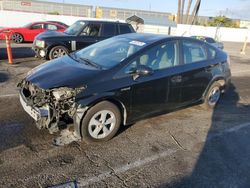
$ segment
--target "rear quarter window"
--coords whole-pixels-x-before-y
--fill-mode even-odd
[[[129,27],[131,26],[124,24],[120,24],[119,26],[119,30],[120,34],[132,33],[130,32],[132,32],[132,28]]]
[[[216,56],[216,50],[213,48],[209,46],[207,47],[208,51],[209,59],[214,59]]]

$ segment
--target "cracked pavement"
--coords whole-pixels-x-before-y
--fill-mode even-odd
[[[0,187],[46,187],[72,181],[76,181],[79,187],[211,187],[250,187],[250,176],[249,172],[250,166],[250,89],[250,54],[248,49],[247,55],[241,56],[235,50],[240,48],[242,44],[226,43],[225,47],[231,56],[231,66],[233,74],[232,85],[229,91],[222,97],[218,106],[214,111],[206,111],[200,105],[141,121],[130,126],[122,127],[116,137],[106,143],[87,144],[83,142],[74,142],[68,145],[61,147],[54,146],[52,141],[57,136],[49,134],[46,130],[38,130],[35,126],[33,120],[25,113],[20,104],[17,94],[16,83],[33,67],[44,62],[43,60],[36,60],[27,50],[31,44],[17,45],[18,53],[30,54],[24,57],[17,56],[16,65],[8,65],[4,56],[4,45],[0,43],[0,64],[0,175]]]

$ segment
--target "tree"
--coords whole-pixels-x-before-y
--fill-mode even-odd
[[[211,21],[208,22],[208,26],[214,26],[218,27],[216,26],[225,27],[238,27],[236,23],[231,20],[232,19],[225,17],[227,16],[218,16],[214,17]]]

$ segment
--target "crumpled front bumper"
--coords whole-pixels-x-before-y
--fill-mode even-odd
[[[35,55],[36,57],[46,59],[47,54],[47,50],[44,48],[40,48],[36,46],[35,47],[33,44],[32,49],[35,53]]]
[[[33,107],[27,104],[27,101],[26,101],[24,96],[22,92],[20,90],[19,95],[20,102],[23,108],[36,122],[40,120],[43,116],[44,117],[48,118],[49,116],[49,108],[47,107],[39,108]]]

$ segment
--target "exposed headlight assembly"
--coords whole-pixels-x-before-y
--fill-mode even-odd
[[[83,90],[85,89],[85,87],[77,88],[74,89],[66,87],[62,87],[60,88],[54,89],[52,92],[52,93],[56,100],[63,100],[74,97]]]
[[[44,48],[45,46],[45,41],[40,40],[36,40],[35,46],[36,45],[37,47]]]

